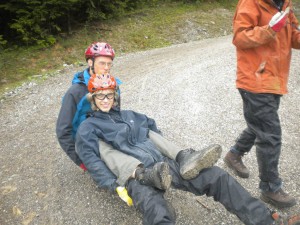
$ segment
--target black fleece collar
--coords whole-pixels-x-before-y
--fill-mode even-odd
[[[273,0],[274,3],[280,11],[281,11],[284,4],[284,0]]]

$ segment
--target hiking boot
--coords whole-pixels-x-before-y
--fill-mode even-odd
[[[273,220],[274,218],[274,223],[271,225],[300,225],[300,215],[298,214],[299,215],[289,216],[284,216],[280,215],[276,212],[273,212],[272,215]]]
[[[296,199],[290,196],[281,189],[277,190],[279,191],[273,192],[262,192],[260,196],[261,200],[263,200],[263,201],[271,204],[279,208],[291,207],[295,205],[296,205]]]
[[[136,177],[136,178],[141,184],[150,186],[155,187],[162,190],[166,190],[169,188],[171,184],[172,178],[169,172],[169,165],[164,162],[160,162],[155,164],[152,168],[137,168],[135,173]]]
[[[180,169],[180,175],[181,175],[183,179],[192,179],[196,177],[202,169],[211,167],[217,162],[221,155],[222,149],[220,145],[215,144],[208,147],[199,151],[195,151],[194,149],[186,149],[179,152],[176,157],[176,161],[179,163]]]
[[[236,154],[230,151],[226,154],[226,155],[224,159],[225,164],[234,171],[235,174],[242,178],[248,178],[249,176],[249,171],[247,167],[244,164],[242,160],[242,155]]]

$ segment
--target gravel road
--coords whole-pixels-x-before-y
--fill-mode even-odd
[[[93,182],[88,173],[84,173],[69,160],[57,143],[55,132],[55,125],[63,94],[70,85],[73,74],[84,68],[68,66],[57,75],[50,77],[41,83],[26,85],[0,103],[0,141],[0,225],[28,224],[51,225],[69,224],[74,225],[141,225],[141,214],[132,207],[127,207],[117,196],[98,188]],[[219,143],[223,148],[223,157],[245,125],[242,114],[242,102],[235,86],[235,76],[236,64],[234,47],[231,43],[232,36],[224,37],[176,45],[170,47],[124,55],[117,57],[112,73],[122,79],[122,107],[144,113],[155,119],[165,136],[183,148],[190,147],[200,149],[212,143]],[[282,98],[280,113],[283,132],[283,143],[280,170],[284,183],[285,190],[300,200],[299,157],[300,132],[299,128],[300,114],[299,97],[300,99],[299,52],[294,51],[289,85],[290,93]],[[205,196],[197,197],[189,193],[170,189],[165,196],[175,207],[177,214],[177,224],[188,225],[237,225],[241,224],[237,217],[226,211],[222,205]],[[251,172],[250,179],[241,179],[236,177],[254,196],[259,197],[257,163],[254,149],[244,159]],[[299,205],[279,212],[292,213],[299,211]],[[221,159],[216,164],[231,173]]]

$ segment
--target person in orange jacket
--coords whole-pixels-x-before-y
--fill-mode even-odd
[[[287,93],[287,87],[289,71],[291,59],[291,48],[300,49],[300,33],[298,27],[298,22],[293,12],[293,8],[291,0],[239,0],[233,20],[233,43],[236,47],[237,59],[237,74],[236,85],[242,98],[244,115],[247,125],[246,129],[242,131],[235,144],[226,155],[224,159],[225,163],[239,176],[243,178],[249,178],[249,171],[242,161],[242,157],[249,152],[255,144],[256,148],[260,182],[259,187],[261,191],[261,199],[278,207],[290,207],[296,205],[296,199],[284,192],[282,188],[282,180],[279,175],[278,169],[282,140],[281,127],[278,112],[281,96]]]

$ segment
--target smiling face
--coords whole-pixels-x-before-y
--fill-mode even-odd
[[[93,94],[95,103],[98,108],[99,109],[103,112],[109,112],[112,107],[114,103],[115,92],[114,89],[106,89],[108,90],[103,90],[96,92],[94,95]]]

